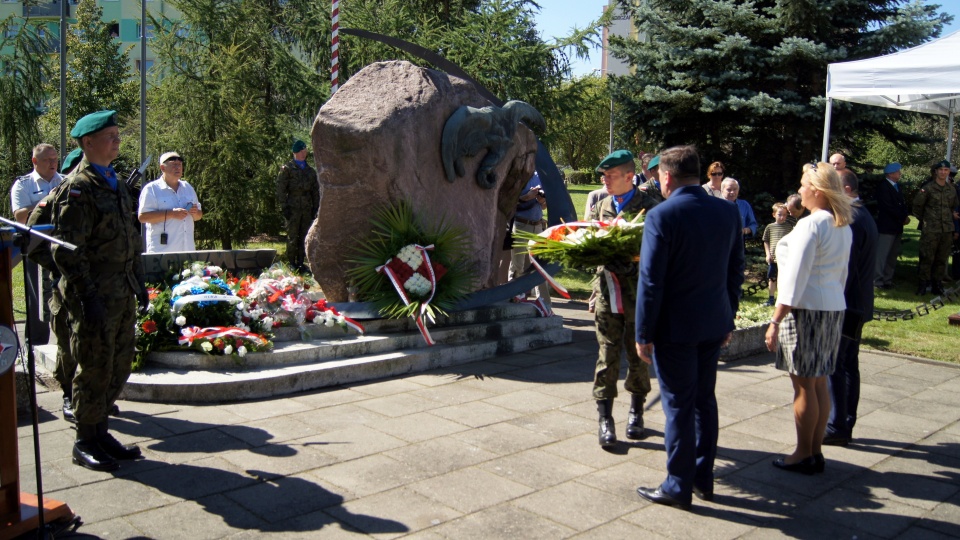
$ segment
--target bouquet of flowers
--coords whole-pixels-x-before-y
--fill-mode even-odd
[[[433,342],[426,329],[425,319],[435,320],[436,314],[444,314],[471,290],[475,277],[466,259],[470,247],[466,231],[439,220],[430,228],[416,215],[410,202],[402,201],[380,210],[372,220],[373,235],[355,249],[353,258],[348,261],[354,265],[347,273],[356,287],[361,300],[374,302],[380,313],[389,318],[414,317],[426,342],[432,346]]]
[[[549,262],[555,262],[569,268],[585,268],[620,263],[625,260],[638,261],[643,229],[643,212],[629,220],[619,217],[612,222],[594,221],[582,221],[557,225],[537,234],[521,231],[515,232],[515,247],[526,247],[532,255]]]

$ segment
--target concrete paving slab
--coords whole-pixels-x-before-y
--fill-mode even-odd
[[[390,491],[347,502],[342,505],[330,508],[327,512],[336,518],[376,538],[386,539],[399,537],[410,532],[414,532],[450,521],[462,515],[460,512],[424,496],[409,488],[398,488]]]
[[[570,537],[576,531],[509,503],[504,504],[473,513],[456,520],[443,524],[436,528],[436,532],[449,539],[476,540],[485,540],[491,538],[520,538],[532,540],[548,540]]]
[[[427,479],[411,484],[410,488],[419,493],[463,513],[472,513],[532,493],[534,489],[525,485],[475,467],[470,467]]]
[[[482,469],[534,488],[541,489],[593,472],[597,469],[539,449],[534,449],[486,462],[479,466]]]
[[[470,428],[460,423],[445,419],[430,413],[425,412],[411,414],[403,417],[372,421],[368,425],[372,428],[402,440],[412,443],[450,435]]]
[[[304,475],[304,477],[317,480],[319,484],[331,487],[336,486],[347,489],[353,496],[349,499],[364,497],[430,478],[434,473],[426,468],[410,462],[402,462],[381,454],[377,454],[348,461],[335,463],[318,468]]]
[[[575,481],[569,481],[525,496],[515,500],[512,504],[547,518],[575,530],[582,531],[601,525],[637,509],[642,505],[638,497],[634,498],[629,497],[629,493],[616,494],[594,488]]]

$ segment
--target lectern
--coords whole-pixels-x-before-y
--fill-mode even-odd
[[[45,498],[41,502],[36,495],[20,492],[15,372],[14,365],[18,350],[18,343],[14,332],[15,324],[12,293],[12,229],[0,227],[0,540],[13,538],[38,528],[40,523],[40,510],[42,506],[44,523],[73,518],[74,514],[65,503]]]

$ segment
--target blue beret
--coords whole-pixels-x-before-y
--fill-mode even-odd
[[[596,168],[596,172],[603,172],[609,169],[629,162],[633,162],[634,158],[633,154],[628,150],[621,149],[613,152],[606,156]]]
[[[299,152],[303,150],[307,147],[305,142],[301,140],[298,139],[293,143],[292,148],[292,152],[295,153]]]
[[[660,158],[659,154],[658,154],[651,159],[647,167],[648,170],[656,168],[659,166]]]
[[[78,139],[82,137],[96,132],[108,127],[117,126],[117,112],[110,110],[98,111],[100,112],[91,113],[81,118],[70,132],[71,137]]]
[[[82,158],[83,154],[80,148],[76,148],[67,155],[63,162],[61,173],[65,174],[71,171],[79,162]]]

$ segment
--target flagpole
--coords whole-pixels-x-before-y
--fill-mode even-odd
[[[331,20],[332,24],[331,55],[331,96],[336,92],[339,86],[339,0],[332,0],[332,16]]]

